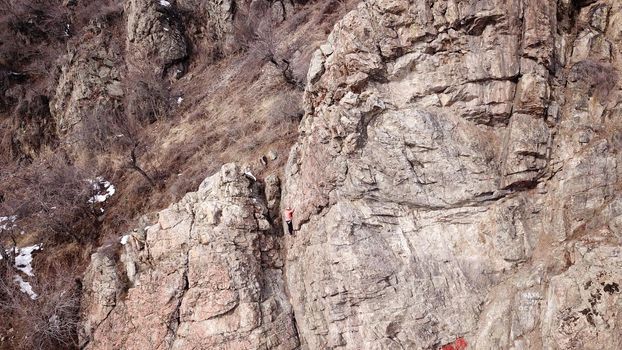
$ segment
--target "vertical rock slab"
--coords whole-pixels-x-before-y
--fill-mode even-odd
[[[109,31],[111,30],[109,24],[101,27],[95,25],[89,26],[83,35],[83,40],[77,47],[69,48],[69,52],[60,58],[58,63],[60,67],[55,89],[53,96],[50,102],[50,111],[55,120],[59,131],[63,135],[76,132],[94,133],[102,125],[109,125],[110,120],[104,120],[120,108],[125,93],[123,83],[125,72],[125,63],[123,57],[123,48]],[[80,139],[80,134],[74,138]]]
[[[236,47],[234,19],[236,11],[239,6],[245,6],[245,3],[238,3],[233,0],[177,0],[178,6],[186,11],[191,11],[194,20],[187,24],[187,27],[192,34],[194,44],[205,50],[202,54],[214,55],[215,56],[229,55],[235,51]]]

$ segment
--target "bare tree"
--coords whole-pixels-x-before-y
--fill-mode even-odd
[[[158,75],[146,68],[130,72],[129,82],[126,88],[128,94],[127,101],[127,117],[136,121],[141,124],[154,122],[165,119],[170,110],[170,96],[165,81]]]
[[[125,166],[127,168],[137,172],[147,180],[151,187],[155,187],[156,183],[153,177],[149,175],[139,161],[139,151],[141,148],[141,141],[139,137],[139,134],[141,126],[140,121],[127,114],[119,113],[115,114],[114,123],[117,134],[119,147],[121,147],[123,152],[128,152],[128,160]]]
[[[292,71],[290,61],[278,54],[278,40],[276,30],[277,23],[272,17],[271,10],[268,2],[258,2],[257,5],[238,10],[235,17],[234,26],[237,41],[240,45],[240,49],[247,51],[251,60],[256,60],[270,62],[281,71],[284,81],[300,90],[304,90],[304,82],[296,78]]]
[[[139,166],[136,154],[136,150],[140,144],[136,143],[135,143],[130,152],[130,160],[129,167],[134,170],[141,174],[149,183],[152,187],[155,187],[155,183],[152,177],[149,176],[144,169],[140,166]]]

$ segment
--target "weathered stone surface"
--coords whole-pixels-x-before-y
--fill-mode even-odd
[[[160,66],[167,67],[174,63],[186,58],[188,54],[188,47],[182,29],[180,20],[176,12],[176,1],[131,0],[126,2],[125,9],[127,20],[127,50],[133,57],[134,65],[152,68]]]
[[[280,201],[280,195],[281,191],[280,186],[280,180],[276,174],[272,174],[267,176],[265,180],[265,193],[267,204],[267,209],[274,209],[279,207]]]
[[[122,54],[122,48],[118,46],[113,36],[107,32],[109,28],[102,29],[93,26],[83,35],[89,39],[84,40],[60,59],[60,72],[52,100],[50,102],[50,110],[55,120],[60,132],[65,133],[84,126],[82,122],[87,121],[93,128],[99,118],[105,118],[120,104],[119,99],[124,96],[123,81],[125,65]]]
[[[294,11],[294,3],[290,0],[279,0],[273,2],[271,6],[272,18],[277,23],[281,22],[293,15]]]
[[[114,35],[114,26],[118,24],[116,19],[100,23],[96,21],[88,27],[77,46],[72,48],[59,60],[60,72],[53,97],[50,103],[50,110],[61,134],[73,134],[78,140],[86,138],[77,134],[82,132],[86,135],[96,134],[99,138],[113,137],[105,132],[113,124],[112,117],[115,113],[132,112],[135,101],[147,98],[139,95],[150,92],[136,92],[144,87],[157,91],[156,86],[161,83],[161,77],[171,67],[178,65],[176,69],[177,77],[185,72],[180,63],[188,57],[188,45],[184,36],[182,24],[173,1],[132,0],[125,3],[123,23],[126,27],[125,36]],[[130,104],[128,108],[121,107],[126,103]]]
[[[230,54],[236,49],[236,45],[234,33],[234,18],[237,7],[247,5],[243,3],[237,3],[233,0],[178,0],[177,2],[179,7],[192,12],[193,16],[195,20],[187,24],[189,32],[191,32],[195,42],[200,45],[204,45],[206,50],[215,51],[207,53],[218,55],[226,55]]]
[[[117,273],[114,259],[102,252],[97,252],[91,256],[91,262],[83,278],[83,285],[90,286],[84,292],[82,298],[81,318],[82,326],[80,335],[81,339],[89,339],[92,335],[92,331],[98,327],[108,316],[115,307],[122,288],[122,283]]]
[[[291,308],[285,293],[283,275],[280,269],[278,246],[270,235],[274,232],[266,218],[267,210],[260,189],[246,178],[235,164],[223,165],[221,171],[203,182],[198,192],[187,194],[182,201],[158,213],[156,220],[132,233],[122,255],[123,267],[120,271],[126,274],[129,284],[123,294],[114,264],[99,254],[95,255],[84,282],[86,318],[82,324],[81,340],[91,349],[179,349],[198,348],[221,349],[293,349],[299,346]]]
[[[343,18],[311,60],[300,139],[291,152],[284,180],[283,205],[295,208],[295,237],[289,238],[286,261],[287,284],[304,348],[389,349],[435,349],[462,339],[476,349],[612,349],[619,346],[614,339],[621,339],[620,259],[619,150],[620,85],[616,74],[622,68],[619,12],[622,4],[615,1],[576,2],[500,0],[472,1],[435,1],[367,0]]]

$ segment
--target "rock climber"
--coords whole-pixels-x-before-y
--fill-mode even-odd
[[[292,235],[293,233],[293,222],[292,224],[294,210],[289,207],[287,207],[283,212],[283,216],[285,221],[287,224],[289,234]]]

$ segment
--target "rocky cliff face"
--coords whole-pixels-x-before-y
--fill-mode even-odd
[[[296,208],[296,237],[287,251],[287,280],[302,341],[306,348],[396,348],[437,348],[461,338],[474,348],[614,349],[622,335],[619,286],[621,278],[619,170],[620,100],[616,71],[621,67],[620,2],[610,1],[423,1],[378,1],[364,1],[338,24],[312,61],[306,95],[307,112],[287,168],[284,203]]]
[[[83,300],[81,339],[87,349],[183,349],[198,348],[221,349],[295,349],[299,344],[291,307],[285,293],[279,244],[269,217],[264,194],[257,184],[244,176],[235,164],[227,164],[220,172],[205,180],[197,192],[187,194],[182,201],[159,213],[152,218],[145,217],[141,227],[123,238],[124,249],[119,262],[114,261],[113,247],[102,247],[93,257],[84,279],[85,293]]]
[[[80,139],[80,132],[88,134],[102,134],[101,138],[108,136],[105,131],[97,130],[110,128],[111,116],[123,110],[124,98],[135,99],[138,81],[146,80],[150,83],[163,84],[159,81],[171,68],[175,68],[174,75],[181,76],[184,71],[182,62],[188,57],[188,44],[183,34],[183,28],[173,4],[167,1],[134,0],[125,2],[124,13],[98,17],[91,21],[80,42],[59,60],[60,71],[50,108],[61,134]],[[122,24],[126,30],[118,29]],[[125,35],[118,35],[119,31]]]
[[[128,237],[119,264],[103,248],[94,257],[85,279],[83,341],[91,348],[172,348],[435,349],[439,348],[514,349],[616,349],[622,336],[622,248],[622,199],[619,194],[622,96],[617,74],[622,67],[622,4],[616,1],[554,1],[506,0],[436,1],[366,0],[339,22],[311,61],[305,95],[305,115],[284,173],[282,203],[295,209],[295,236],[281,236],[274,231],[280,220],[268,211],[278,206],[278,178],[266,179],[268,201],[257,184],[244,177],[234,165],[228,165],[177,204],[160,213]]]
[[[87,119],[96,119],[118,108],[121,99],[124,95],[124,87],[122,82],[124,75],[124,61],[122,55],[122,49],[114,40],[110,32],[111,28],[105,23],[97,23],[89,27],[86,35],[88,39],[74,47],[69,48],[69,52],[59,59],[60,70],[52,100],[50,104],[50,111],[58,127],[59,132],[64,134],[84,129]]]

